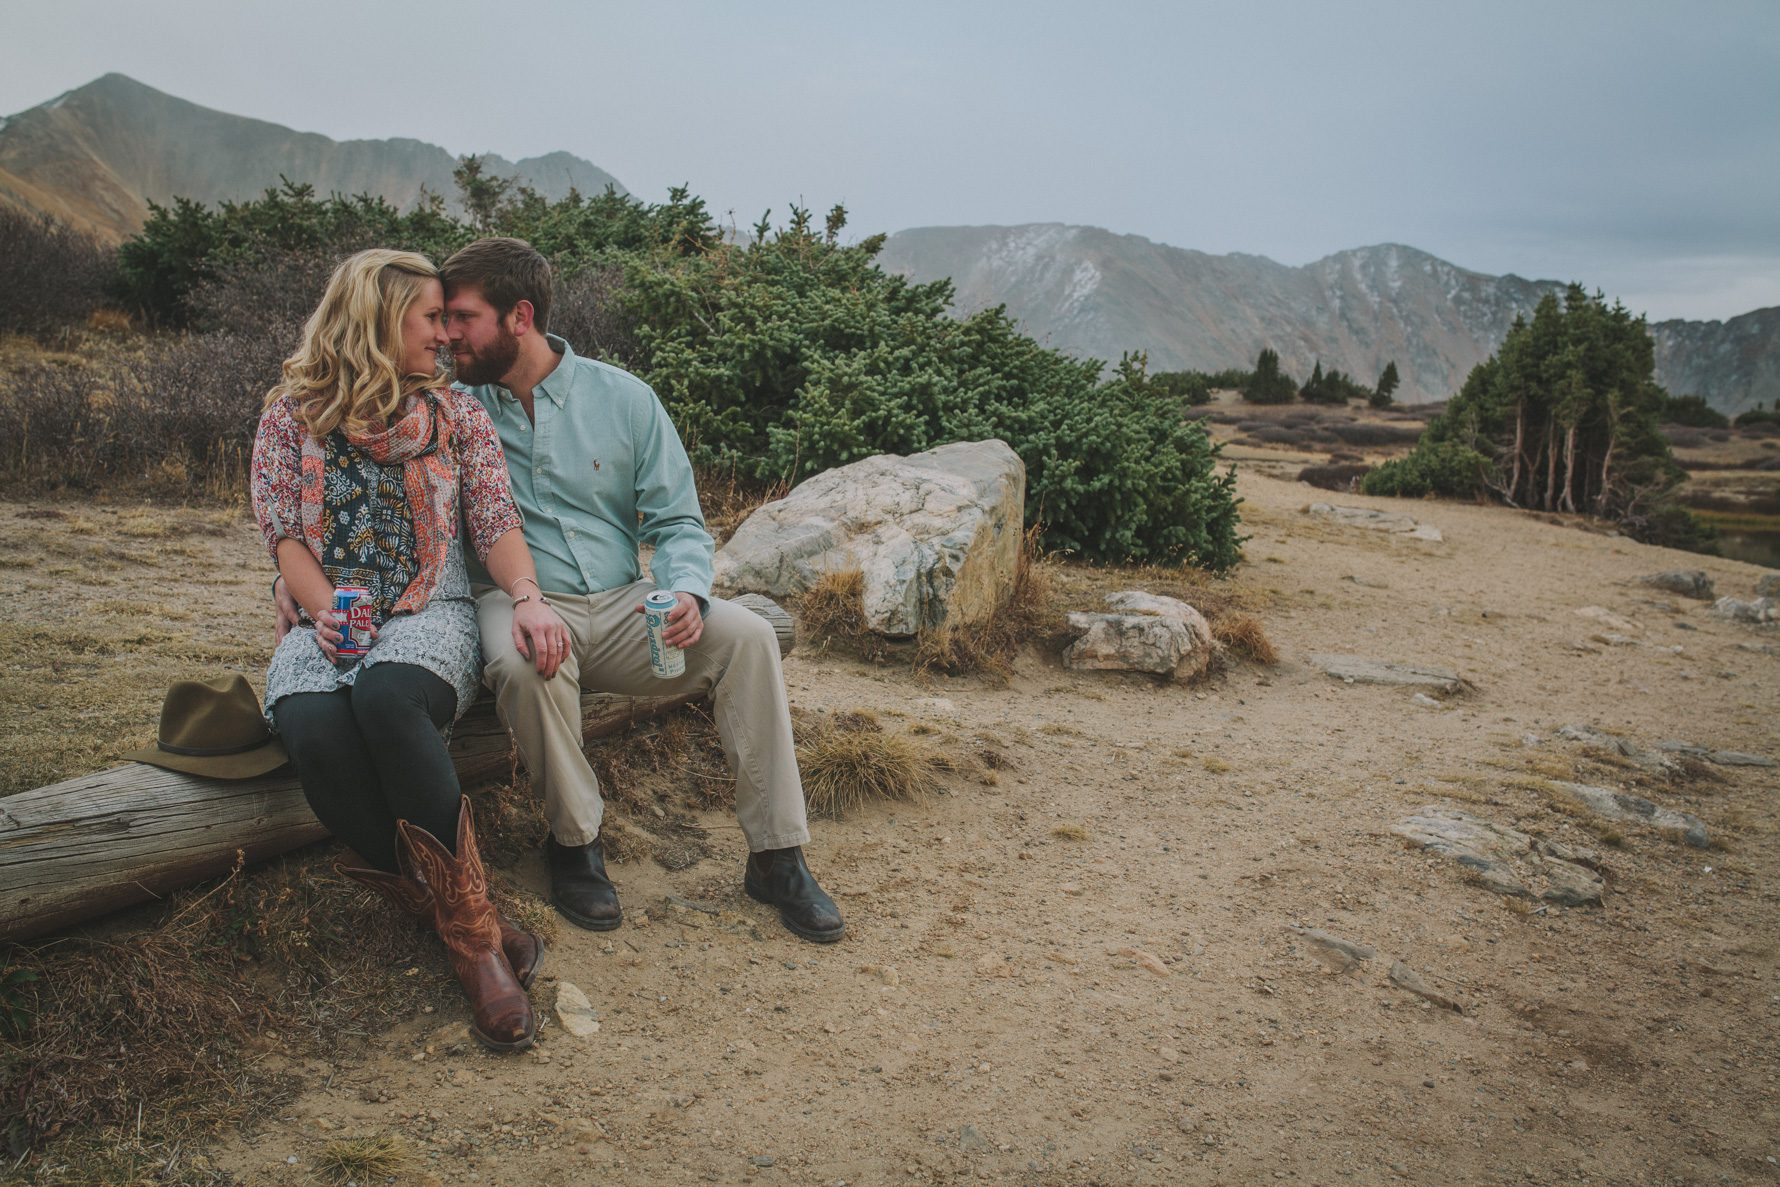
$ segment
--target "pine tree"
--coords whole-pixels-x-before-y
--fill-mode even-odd
[[[1263,348],[1258,356],[1256,366],[1248,384],[1241,389],[1241,397],[1244,401],[1262,404],[1290,403],[1298,386],[1290,377],[1281,371],[1277,352],[1269,348]]]
[[[1374,393],[1369,402],[1374,407],[1390,407],[1394,402],[1393,395],[1401,383],[1395,360],[1390,360],[1378,378]]]

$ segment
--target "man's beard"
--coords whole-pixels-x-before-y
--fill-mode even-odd
[[[453,358],[457,380],[465,385],[474,386],[496,383],[513,368],[519,357],[520,347],[517,337],[501,325],[493,344],[483,350],[464,355],[454,353]]]

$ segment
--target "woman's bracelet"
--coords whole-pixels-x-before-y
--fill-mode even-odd
[[[515,589],[520,582],[529,582],[539,589],[540,594],[542,593],[541,584],[535,578],[522,576],[514,581]]]
[[[271,595],[276,601],[277,593],[277,586],[283,579],[282,573],[274,577],[271,587]]]

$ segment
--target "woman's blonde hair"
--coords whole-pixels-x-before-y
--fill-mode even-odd
[[[386,424],[411,394],[450,383],[448,375],[438,367],[430,376],[406,376],[400,363],[403,320],[429,280],[439,280],[439,270],[421,254],[373,248],[348,257],[332,273],[320,303],[305,324],[301,345],[282,365],[282,381],[267,395],[267,406],[287,396],[303,424],[317,440],[342,427],[352,436]]]

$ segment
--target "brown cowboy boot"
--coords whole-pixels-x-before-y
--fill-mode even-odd
[[[398,862],[404,867],[400,876],[371,868],[355,867],[336,861],[333,868],[339,874],[367,886],[381,894],[399,910],[429,924],[432,920],[432,894],[427,886],[414,878],[403,847],[398,846]],[[522,987],[529,989],[541,964],[545,948],[542,939],[534,933],[520,929],[503,915],[498,915],[502,950]]]
[[[531,1004],[503,952],[497,915],[487,896],[486,878],[477,847],[468,797],[461,800],[455,856],[427,831],[405,820],[397,821],[398,845],[407,848],[409,865],[432,891],[432,920],[473,1010],[472,1034],[486,1046],[498,1051],[516,1051],[531,1046],[537,1028]]]

